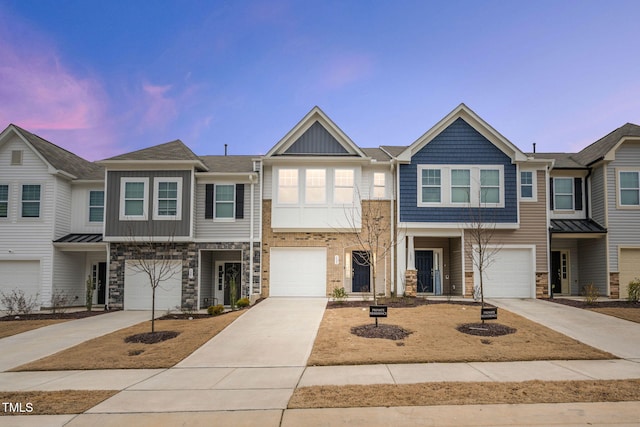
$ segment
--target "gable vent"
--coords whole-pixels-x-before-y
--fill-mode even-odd
[[[11,165],[22,165],[23,159],[23,151],[21,150],[12,150],[11,155]]]

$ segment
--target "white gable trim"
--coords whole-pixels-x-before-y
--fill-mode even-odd
[[[514,161],[527,161],[527,156],[519,149],[475,113],[463,103],[462,103],[408,147],[398,156],[398,160],[402,162],[410,162],[412,157],[456,120],[461,118],[508,156]]]
[[[343,146],[348,153],[365,158],[369,157],[342,131],[319,107],[315,106],[312,110],[299,121],[280,141],[269,150],[265,156],[267,158],[284,153],[294,143],[317,121]]]
[[[628,142],[640,142],[640,137],[630,136],[626,136],[621,138],[619,142],[607,152],[602,160],[608,161],[612,161],[615,160],[615,155],[618,149],[623,143]]]

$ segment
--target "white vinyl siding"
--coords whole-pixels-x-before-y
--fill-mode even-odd
[[[144,178],[122,177],[121,182],[120,219],[121,220],[148,220],[148,204],[149,178]]]
[[[89,191],[89,211],[88,218],[89,222],[102,222],[104,219],[104,191],[100,190],[101,191],[96,190],[92,191]]]

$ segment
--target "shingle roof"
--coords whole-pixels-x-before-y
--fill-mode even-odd
[[[591,219],[551,219],[551,233],[606,233],[607,230]]]
[[[389,154],[394,157],[396,157],[401,153],[408,147],[406,146],[381,146],[381,149],[388,153]]]
[[[622,138],[630,136],[636,137],[640,137],[640,126],[632,123],[626,123],[626,124],[613,131],[607,135],[588,146],[573,156],[576,161],[583,164],[588,165],[604,157]]]
[[[105,159],[109,161],[118,160],[137,160],[144,161],[148,160],[152,161],[177,160],[184,160],[201,161],[200,157],[196,156],[183,142],[179,140],[173,141],[146,148]]]
[[[16,129],[54,168],[64,171],[81,179],[95,180],[104,179],[104,169],[98,165],[82,158],[32,133],[16,125],[13,125]]]
[[[379,148],[361,148],[361,149],[365,154],[373,159],[374,159],[381,162],[387,162],[390,160],[390,156],[381,149]]]
[[[209,169],[210,172],[228,172],[232,173],[245,172],[253,172],[253,159],[258,156],[242,155],[230,155],[226,156],[222,155],[208,155],[206,156],[200,156],[200,158]]]
[[[551,159],[555,161],[554,165],[554,169],[586,169],[586,166],[579,163],[574,159],[575,154],[569,153],[527,153],[527,156],[533,157],[537,159]]]

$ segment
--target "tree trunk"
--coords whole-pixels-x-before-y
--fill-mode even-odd
[[[152,334],[155,333],[155,329],[154,325],[155,319],[155,296],[156,288],[154,287],[152,287],[152,317],[151,321],[152,325],[151,326],[151,330]]]

